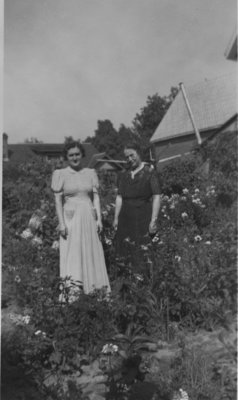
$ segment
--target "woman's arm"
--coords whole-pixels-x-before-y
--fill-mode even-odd
[[[103,228],[102,224],[101,213],[100,200],[99,196],[97,192],[93,192],[93,202],[94,208],[96,212],[97,219],[97,223],[98,231],[101,232]]]
[[[160,195],[158,194],[154,194],[152,198],[152,211],[151,220],[149,226],[149,232],[153,234],[154,233],[156,232],[157,228],[157,224],[156,224],[160,208],[160,202],[161,204]]]
[[[118,224],[118,220],[122,205],[122,197],[121,195],[117,195],[116,197],[115,206],[115,211],[113,225],[114,229],[117,229]]]
[[[64,219],[63,212],[63,208],[62,195],[60,194],[55,194],[55,201],[56,213],[58,218],[59,226],[59,231],[61,236],[66,239],[68,233],[67,230]]]

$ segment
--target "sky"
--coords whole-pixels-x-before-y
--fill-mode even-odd
[[[117,130],[121,124],[130,126],[137,113],[146,105],[147,98],[157,93],[162,97],[170,94],[170,88],[184,82],[185,87],[206,79],[210,79],[236,72],[237,62],[226,60],[224,53],[236,28],[237,14],[237,0],[4,0],[4,73],[3,80],[4,88],[3,127],[8,136],[9,143],[20,143],[30,137],[36,138],[46,143],[63,143],[65,136],[71,136],[83,140],[89,136],[94,136],[98,120],[109,119]]]

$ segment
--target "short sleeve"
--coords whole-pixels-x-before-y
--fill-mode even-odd
[[[116,182],[117,194],[120,195],[121,195],[121,184],[122,176],[122,172],[119,172],[117,176]]]
[[[52,191],[56,194],[62,194],[63,192],[63,180],[62,171],[59,169],[58,169],[53,172],[52,177],[51,187]]]
[[[99,182],[98,177],[95,170],[93,168],[92,173],[92,182],[93,192],[96,193],[98,192],[99,186]]]
[[[151,180],[150,178],[151,188],[153,195],[157,194],[161,194],[162,192],[161,188],[161,184],[159,176],[157,172],[158,171],[153,170],[151,174]]]

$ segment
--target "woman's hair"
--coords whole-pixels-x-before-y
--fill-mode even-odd
[[[69,150],[76,147],[77,148],[79,149],[82,155],[82,157],[85,157],[85,150],[82,144],[78,141],[70,141],[66,143],[64,147],[63,153],[64,155],[64,159],[67,160],[67,155]]]
[[[124,150],[127,149],[132,149],[136,151],[141,158],[143,154],[143,151],[140,145],[136,142],[131,141],[131,142],[126,143],[124,146]]]

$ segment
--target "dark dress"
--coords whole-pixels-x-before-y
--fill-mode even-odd
[[[125,239],[127,238],[137,246],[146,243],[149,237],[148,230],[152,212],[152,196],[156,194],[161,194],[161,189],[158,174],[155,170],[151,170],[150,166],[146,165],[141,170],[135,174],[133,179],[130,171],[123,171],[118,178],[118,194],[122,196],[122,205],[119,217],[116,238],[116,247],[117,251],[120,255],[124,255],[126,247]]]

